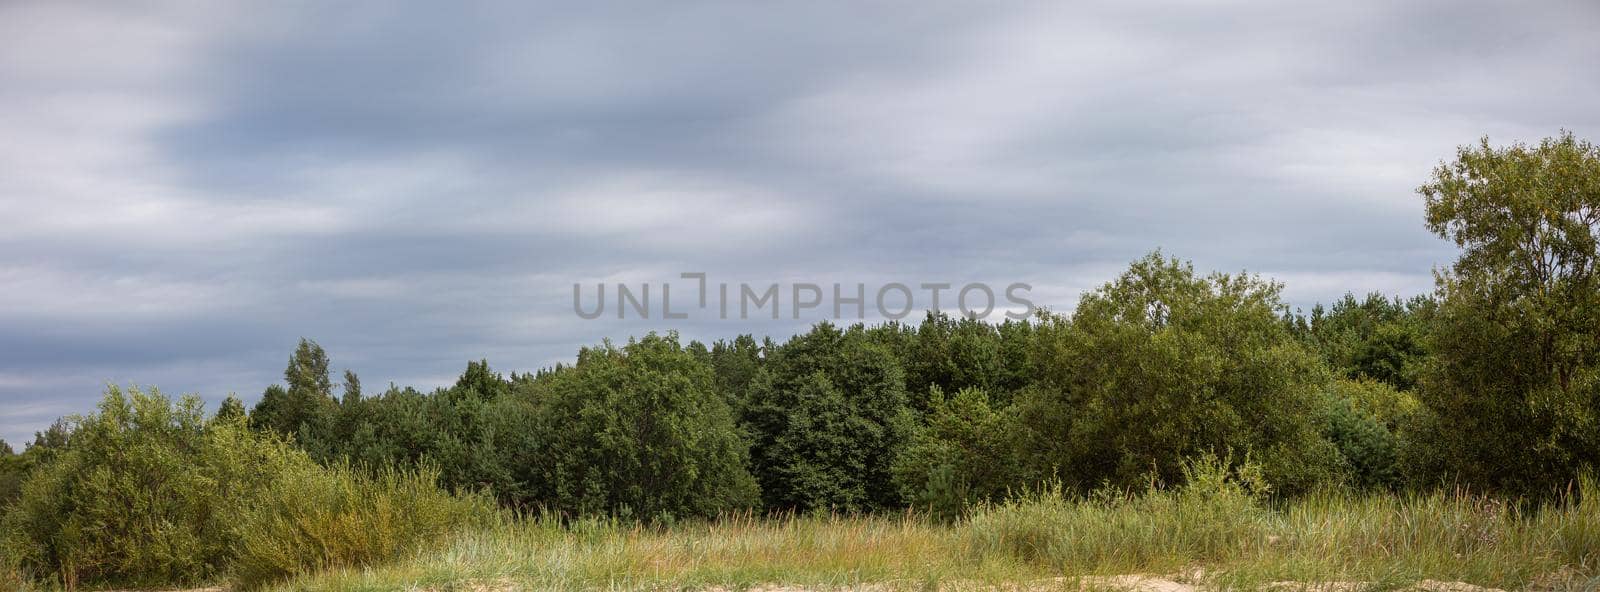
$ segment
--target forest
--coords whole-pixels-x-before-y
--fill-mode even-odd
[[[398,385],[374,390],[309,338],[289,355],[282,379],[249,405],[231,396],[213,411],[193,395],[173,398],[152,389],[109,386],[97,410],[62,419],[22,448],[0,443],[0,590],[204,585],[357,589],[504,578],[556,587],[751,585],[772,580],[840,584],[879,578],[1030,577],[1204,568],[1225,578],[1354,579],[1394,583],[1436,578],[1512,587],[1548,581],[1593,582],[1600,572],[1600,323],[1600,148],[1566,133],[1532,144],[1463,146],[1419,187],[1427,229],[1461,250],[1427,295],[1352,294],[1308,311],[1291,310],[1271,277],[1199,270],[1175,253],[1153,251],[1080,299],[1075,308],[997,324],[930,312],[918,322],[843,325],[821,322],[785,340],[743,334],[704,344],[661,331],[581,348],[574,361],[530,373],[500,373],[485,360],[469,361],[453,386],[426,392]],[[768,562],[714,545],[742,537],[765,538]],[[590,558],[552,568],[554,548]],[[918,567],[917,553],[942,556],[938,567]],[[695,543],[713,548],[668,561]],[[1331,561],[1328,549],[1347,549],[1351,557]]]

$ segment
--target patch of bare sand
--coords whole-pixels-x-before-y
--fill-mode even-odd
[[[1264,588],[1278,592],[1362,592],[1371,588],[1371,583],[1355,581],[1336,581],[1312,583],[1282,581],[1268,584]],[[1462,582],[1445,582],[1433,580],[1423,580],[1401,590],[1412,592],[1504,592],[1503,590],[1478,586]]]
[[[1010,584],[980,584],[973,582],[942,582],[937,589],[942,592],[973,591],[1008,592],[1202,592],[1215,589],[1203,584],[1190,583],[1200,580],[1193,575],[1174,575],[1131,574],[1110,576],[1063,577]],[[702,592],[819,592],[823,590],[857,592],[886,592],[919,588],[908,583],[887,583],[832,587],[814,587],[790,585],[767,585],[744,588],[712,587]],[[1341,581],[1313,583],[1284,581],[1266,584],[1261,589],[1276,592],[1363,592],[1371,587],[1369,582]],[[1498,589],[1482,587],[1460,582],[1445,582],[1433,580],[1422,580],[1402,590],[1409,592],[1505,592]]]

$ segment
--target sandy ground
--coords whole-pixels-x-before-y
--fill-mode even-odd
[[[976,590],[1006,592],[1206,592],[1210,588],[1181,581],[1191,579],[1180,575],[1169,576],[1149,575],[1120,575],[1073,578],[1058,578],[1019,583],[1012,585],[964,585],[958,582],[940,584],[937,590],[945,592]],[[750,588],[707,588],[701,592],[821,592],[827,590],[846,592],[885,592],[919,588],[915,586],[884,584],[866,584],[845,588],[818,588],[783,585],[758,586]],[[1369,584],[1364,582],[1328,582],[1313,584],[1297,582],[1276,582],[1267,585],[1262,589],[1273,592],[1363,592]],[[1424,580],[1402,590],[1413,592],[1506,592],[1498,589],[1482,587],[1464,583]],[[508,580],[486,582],[467,582],[449,588],[454,592],[522,592],[530,589]],[[225,588],[213,587],[169,592],[230,592]],[[420,592],[440,592],[430,589],[424,589]]]
[[[1058,578],[1019,583],[1014,585],[985,585],[953,583],[941,584],[937,589],[944,592],[974,590],[1012,592],[1205,592],[1213,588],[1181,581],[1191,579],[1179,576],[1140,575],[1096,576],[1076,578]],[[1263,590],[1275,592],[1362,592],[1370,586],[1365,582],[1328,582],[1313,584],[1298,582],[1276,582],[1263,586]],[[1498,589],[1482,587],[1466,583],[1423,580],[1401,590],[1412,592],[1506,592]],[[851,592],[886,592],[909,589],[905,586],[868,584],[842,589]],[[744,589],[750,592],[818,592],[815,588],[775,585]],[[477,592],[513,592],[514,589],[486,587]],[[710,588],[703,592],[740,592],[731,588]]]

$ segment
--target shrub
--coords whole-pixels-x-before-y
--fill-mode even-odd
[[[110,387],[96,414],[79,419],[68,447],[31,474],[15,507],[9,509],[0,525],[0,544],[23,574],[33,580],[51,580],[68,588],[83,585],[151,586],[198,583],[219,576],[228,561],[233,513],[238,501],[254,496],[290,467],[312,467],[309,458],[278,440],[251,433],[239,422],[205,423],[199,399],[189,396],[176,403],[157,392]]]
[[[1398,483],[1399,475],[1397,464],[1397,437],[1373,416],[1357,409],[1351,400],[1330,396],[1321,418],[1323,433],[1338,450],[1348,475],[1349,484],[1359,488],[1392,487]]]
[[[975,501],[998,501],[1010,489],[1018,485],[1019,475],[1011,445],[1012,418],[991,408],[986,391],[976,389],[964,389],[947,399],[939,389],[932,388],[926,420],[897,458],[894,467],[896,482],[907,501],[936,515],[948,518],[957,516]]]
[[[16,454],[5,441],[0,440],[0,512],[9,505],[20,495],[21,485],[26,473],[24,456]]]
[[[212,582],[232,572],[247,586],[322,565],[351,565],[388,558],[438,537],[452,525],[478,523],[492,515],[492,503],[476,496],[453,497],[434,486],[435,473],[391,471],[368,478],[343,465],[325,469],[279,436],[250,430],[242,417],[206,421],[198,398],[190,396],[175,402],[157,392],[110,387],[95,414],[76,419],[71,438],[30,474],[16,503],[0,520],[0,584],[10,577],[69,588],[84,586],[164,587]]]
[[[343,463],[326,468],[308,465],[291,466],[234,517],[231,577],[240,587],[251,588],[270,581],[320,569],[360,565],[397,558],[466,527],[483,526],[496,516],[491,497],[474,494],[454,496],[436,486],[438,470],[428,467],[411,470],[384,468],[373,473],[355,470]]]

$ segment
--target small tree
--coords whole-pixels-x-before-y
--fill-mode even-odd
[[[1397,433],[1400,426],[1412,424],[1419,410],[1419,405],[1413,396],[1386,383],[1368,379],[1336,379],[1329,384],[1326,407],[1319,418],[1323,433],[1337,448],[1345,466],[1349,483],[1361,488],[1393,487],[1399,485],[1402,477],[1398,463],[1400,440]]]
[[[1269,481],[1286,492],[1301,490],[1328,476],[1338,463],[1337,454],[1312,423],[1326,373],[1319,359],[1294,338],[1281,316],[1280,286],[1248,275],[1197,277],[1190,265],[1154,253],[1134,263],[1119,279],[1083,297],[1072,318],[1050,318],[1041,329],[1036,352],[1042,381],[1019,402],[1024,450],[1036,479],[1058,478],[1083,490],[1106,482],[1133,488],[1152,475],[1169,483],[1182,482],[1184,459],[1211,452],[1260,463]]]
[[[230,393],[223,401],[220,405],[215,415],[215,419],[224,421],[231,420],[247,420],[248,414],[244,406],[242,401]]]
[[[948,518],[957,515],[975,501],[998,501],[1010,490],[1020,485],[1020,476],[1012,446],[1013,418],[992,408],[987,393],[979,389],[964,389],[948,398],[936,387],[931,393],[926,420],[897,457],[894,467],[896,481],[906,501],[917,507]]]

